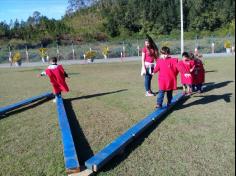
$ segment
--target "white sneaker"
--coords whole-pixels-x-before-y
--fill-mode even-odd
[[[53,100],[53,103],[56,103],[57,101],[57,99],[55,97]]]
[[[149,92],[148,90],[145,95],[145,96],[150,97],[154,96],[154,94]]]

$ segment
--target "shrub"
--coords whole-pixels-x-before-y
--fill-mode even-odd
[[[85,58],[87,59],[91,59],[95,58],[96,54],[96,52],[91,50],[89,52],[88,50],[85,54]]]
[[[227,39],[224,43],[224,48],[231,48],[231,42],[228,40]]]
[[[14,53],[13,56],[13,61],[14,63],[17,62],[21,61],[21,55],[19,51],[18,51]]]

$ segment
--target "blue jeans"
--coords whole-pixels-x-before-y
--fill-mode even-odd
[[[157,98],[157,105],[163,106],[162,105],[164,98],[165,92],[167,92],[167,104],[171,104],[171,101],[173,97],[173,90],[171,90],[167,91],[159,90]]]
[[[151,91],[151,81],[153,76],[151,74],[147,73],[146,72],[145,79],[145,90],[147,91]]]

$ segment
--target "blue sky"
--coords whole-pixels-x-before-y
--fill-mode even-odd
[[[31,17],[33,13],[35,11],[39,11],[43,16],[47,16],[48,18],[61,19],[61,18],[65,13],[66,9],[68,5],[68,0],[0,0],[0,22],[5,21],[9,24],[11,18],[14,22],[16,20],[15,19],[26,21],[30,15]]]

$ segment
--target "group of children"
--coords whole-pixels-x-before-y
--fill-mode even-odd
[[[202,61],[192,53],[183,52],[182,56],[182,60],[180,61],[176,58],[172,58],[170,55],[170,49],[167,47],[163,47],[160,51],[160,55],[158,54],[159,58],[156,60],[156,64],[153,70],[151,72],[153,73],[146,72],[146,74],[155,75],[153,74],[158,73],[158,80],[159,92],[158,92],[156,108],[161,108],[162,106],[165,93],[167,94],[167,106],[171,105],[171,101],[173,96],[173,91],[177,89],[177,76],[179,72],[181,76],[181,83],[183,86],[183,90],[185,94],[190,95],[194,91],[202,92],[202,85],[205,80],[205,72],[204,67]],[[68,77],[67,73],[63,69],[62,65],[57,65],[57,60],[56,56],[51,58],[51,63],[46,70],[38,76],[43,76],[47,75],[49,78],[52,85],[55,97],[61,96],[62,91],[66,92],[70,91],[66,83],[65,78]]]
[[[189,53],[185,52],[182,55],[182,59],[183,60],[179,61],[178,65],[181,75],[181,83],[183,86],[183,91],[188,95],[189,95],[194,91],[196,91],[200,93],[203,91],[202,86],[205,81],[205,72],[204,68],[203,63],[199,57],[201,56],[197,55],[192,54],[194,53]],[[188,73],[189,75],[190,76],[186,76],[185,73]]]
[[[145,82],[146,96],[154,96],[154,94],[152,93],[149,82],[148,86],[146,86],[147,79],[150,82],[151,76],[158,72],[158,80],[159,92],[158,92],[156,108],[161,108],[162,106],[165,93],[167,94],[167,106],[171,105],[171,101],[173,96],[173,91],[177,89],[177,76],[179,72],[181,76],[181,83],[183,86],[183,90],[184,94],[191,95],[193,91],[197,91],[202,94],[202,86],[205,80],[205,72],[203,64],[201,60],[198,55],[194,55],[193,53],[189,53],[185,52],[182,54],[182,60],[179,61],[178,58],[172,58],[170,55],[170,49],[167,47],[162,47],[159,57],[155,59],[156,63],[152,73],[150,75],[146,62],[153,64],[154,60],[153,58],[152,62],[145,58],[149,58],[151,51],[148,55],[145,51],[147,50],[143,50],[142,69],[141,74],[145,76]],[[148,44],[144,46],[149,46]],[[154,54],[153,57],[154,59]]]

